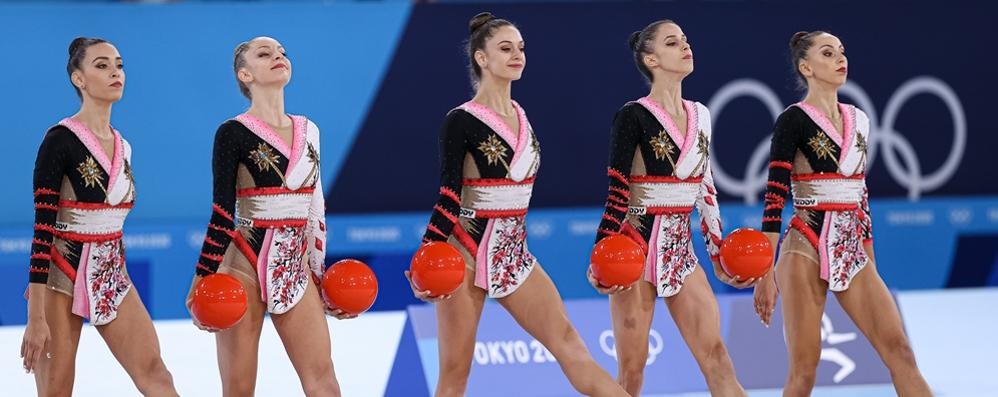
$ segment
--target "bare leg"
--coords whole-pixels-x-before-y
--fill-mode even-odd
[[[44,297],[46,321],[50,331],[51,339],[35,371],[35,378],[38,396],[71,396],[73,391],[75,372],[75,361],[82,328],[82,318],[71,313],[72,297],[46,288]]]
[[[648,339],[657,299],[655,287],[650,283],[643,281],[639,281],[629,290],[618,292],[609,296],[613,327],[615,346],[618,364],[618,382],[631,396],[638,396],[642,389],[644,373],[648,355]]]
[[[784,319],[784,332],[786,337],[788,350],[789,371],[783,395],[787,397],[794,396],[806,397],[810,395],[815,383],[817,367],[819,363],[821,347],[820,327],[827,293],[827,283],[820,278],[819,264],[805,257],[791,252],[780,257],[776,275],[778,285],[783,295],[782,311]]]
[[[275,327],[282,340],[289,357],[299,377],[303,390],[307,396],[327,396],[338,397],[340,393],[339,385],[335,376],[331,354],[330,336],[321,298],[314,283],[308,283],[305,295],[299,303],[288,312],[271,316]]]
[[[242,284],[247,293],[248,301],[247,311],[241,320],[232,327],[216,333],[217,357],[222,383],[223,397],[246,397],[254,395],[257,376],[259,343],[266,307],[260,299],[260,291],[257,282],[238,272],[233,272],[229,274],[237,278]],[[224,268],[219,273],[228,273]]]
[[[857,273],[849,288],[835,294],[840,304],[875,348],[890,372],[896,390],[899,396],[931,396],[931,390],[916,365],[915,358],[907,337],[904,332],[902,321],[897,307],[889,291],[877,271],[876,265],[873,260],[872,249],[868,246],[868,252],[871,259],[866,268]]]
[[[126,295],[119,307],[117,317],[108,324],[96,327],[113,355],[126,371],[140,392],[145,396],[178,396],[172,376],[162,361],[158,339],[152,320],[138,295],[138,291],[133,287]]]
[[[484,290],[474,286],[474,272],[469,270],[465,272],[464,284],[448,299],[435,303],[438,325],[439,356],[440,370],[435,396],[439,397],[464,396],[473,358],[476,333],[486,295]]]
[[[737,380],[732,362],[724,344],[720,331],[720,315],[717,301],[702,269],[699,265],[693,274],[687,277],[679,293],[665,299],[668,308],[683,337],[698,363],[712,395],[721,396],[746,396],[747,394]]]
[[[559,294],[553,283],[541,267],[537,266],[515,293],[498,300],[525,330],[540,341],[556,358],[563,371],[575,389],[580,393],[591,396],[628,396],[624,389],[612,379],[608,373],[594,361],[580,336],[569,321]]]

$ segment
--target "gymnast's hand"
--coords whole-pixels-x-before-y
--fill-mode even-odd
[[[718,261],[712,260],[715,277],[722,282],[738,289],[744,289],[755,285],[761,278],[749,278],[745,280],[741,280],[740,276],[731,276],[725,271]]]
[[[199,321],[192,311],[192,307],[193,299],[196,287],[200,281],[204,277],[196,275],[193,279],[185,303],[185,305],[191,317],[193,323],[198,329],[212,333],[220,331],[220,329],[206,326],[200,323]]]
[[[629,290],[633,287],[633,283],[631,286],[615,286],[607,287],[600,284],[595,278],[593,274],[591,264],[587,271],[587,279],[594,289],[601,294],[608,295],[616,294],[616,293]]]
[[[431,296],[430,291],[419,290],[412,280],[410,271],[406,270],[404,274],[408,281],[415,297],[425,302],[434,303],[449,299],[451,298],[453,294],[442,295],[436,296]]]
[[[26,373],[30,373],[34,371],[40,363],[43,352],[50,347],[51,335],[45,315],[44,308],[45,284],[37,283],[33,283],[29,285],[28,296],[28,319],[24,334],[20,351],[20,356],[23,360],[23,367]],[[51,358],[51,353],[46,353],[45,358]]]
[[[760,317],[761,322],[768,327],[771,321],[772,315],[774,312],[777,299],[779,292],[775,277],[775,270],[772,270],[760,279],[755,287],[754,294],[754,305],[756,314]]]

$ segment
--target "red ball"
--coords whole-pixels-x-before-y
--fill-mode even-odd
[[[247,308],[247,293],[239,280],[229,274],[217,273],[205,277],[200,280],[195,289],[191,305],[192,313],[199,323],[207,327],[219,329],[226,329],[236,324],[243,316]]]
[[[410,273],[413,282],[419,290],[428,291],[431,296],[449,295],[458,289],[464,281],[466,264],[464,259],[458,250],[450,244],[438,241],[429,243],[421,247],[414,255],[411,262]]]
[[[749,228],[740,228],[729,234],[722,242],[719,253],[721,265],[725,272],[732,276],[739,276],[741,280],[760,277],[768,273],[773,264],[774,252],[769,239],[765,234],[757,230]]]
[[[363,262],[353,259],[343,259],[330,266],[323,274],[322,287],[331,307],[339,309],[351,315],[358,315],[369,309],[376,299],[378,291],[378,281],[373,271]]]
[[[641,247],[629,237],[620,234],[608,236],[599,241],[594,247],[590,258],[593,275],[600,285],[608,287],[617,286],[629,286],[639,280],[644,269],[645,254]]]

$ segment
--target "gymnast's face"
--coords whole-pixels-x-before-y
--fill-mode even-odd
[[[112,44],[104,42],[92,45],[86,48],[80,67],[71,73],[71,82],[80,89],[82,97],[114,103],[122,98],[125,79],[125,74],[122,59],[117,49]]]
[[[245,63],[237,72],[237,78],[245,84],[252,91],[263,87],[282,88],[291,80],[291,63],[287,56],[284,48],[277,40],[267,37],[259,37],[250,41],[248,48],[243,55]]]
[[[655,75],[663,72],[671,74],[678,74],[684,77],[693,72],[693,55],[691,47],[684,32],[676,23],[663,23],[657,27],[652,44],[650,48],[652,52],[644,55],[643,61],[648,69]]]
[[[843,44],[836,36],[826,33],[822,33],[814,38],[812,46],[807,50],[805,58],[800,61],[798,68],[809,84],[819,83],[837,87],[842,85],[847,81],[848,67],[848,62]]]
[[[483,79],[490,75],[495,78],[513,81],[520,79],[526,64],[526,58],[524,41],[518,29],[510,25],[498,27],[492,36],[485,43],[484,48],[475,52],[475,60],[481,69]]]

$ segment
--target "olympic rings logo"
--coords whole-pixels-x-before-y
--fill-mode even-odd
[[[648,355],[646,361],[646,366],[653,364],[656,360],[657,356],[663,351],[664,345],[662,336],[654,329],[649,329],[649,344]],[[605,330],[600,334],[599,341],[601,350],[606,354],[617,360],[617,353],[615,347],[616,344],[612,330]],[[612,346],[611,344],[611,340],[613,340]]]
[[[868,139],[868,170],[874,163],[878,147],[882,148],[885,165],[892,178],[907,190],[909,199],[918,199],[922,193],[934,190],[945,184],[956,172],[965,150],[967,136],[966,117],[961,102],[951,87],[939,79],[927,76],[919,76],[911,79],[902,84],[889,99],[881,120],[868,94],[858,85],[849,81],[840,90],[840,95],[850,98],[854,104],[868,115],[870,120],[870,135]],[[946,159],[939,168],[924,175],[915,151],[910,142],[894,126],[901,108],[912,97],[922,93],[934,95],[942,100],[952,117],[954,138]],[[754,148],[741,179],[724,171],[715,157],[711,157],[713,176],[718,189],[727,193],[742,197],[747,204],[755,204],[766,185],[768,174],[767,166],[771,134]],[[723,86],[711,99],[708,105],[712,116],[712,124],[716,124],[725,106],[733,99],[743,96],[756,98],[767,108],[774,120],[786,109],[782,102],[770,88],[758,80],[750,79],[737,79]]]

